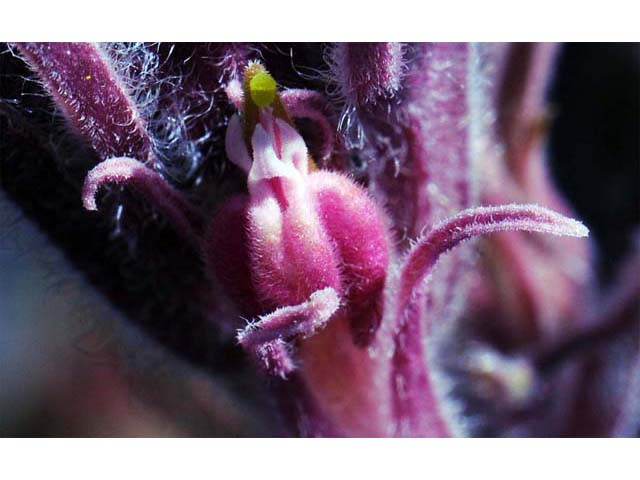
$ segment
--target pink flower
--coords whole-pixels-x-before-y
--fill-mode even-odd
[[[258,366],[298,434],[344,436],[446,436],[472,433],[451,397],[451,376],[441,361],[464,351],[455,367],[473,395],[507,403],[510,409],[529,407],[545,390],[565,383],[562,374],[537,384],[550,358],[568,350],[589,326],[605,324],[600,318],[581,318],[581,301],[590,283],[588,233],[552,188],[541,159],[542,79],[554,55],[550,45],[529,53],[528,61],[512,68],[506,47],[498,45],[366,43],[333,45],[327,52],[329,77],[321,80],[336,96],[327,98],[320,88],[277,90],[275,80],[260,63],[251,62],[251,49],[237,45],[206,46],[195,58],[217,60],[196,65],[194,97],[201,98],[201,83],[216,79],[208,88],[218,105],[187,128],[187,146],[224,135],[226,156],[218,163],[231,172],[232,194],[182,187],[172,176],[174,162],[151,133],[152,114],[145,117],[98,46],[89,44],[23,44],[20,48],[75,129],[88,140],[101,162],[86,175],[81,195],[86,210],[101,210],[100,193],[108,184],[126,187],[165,217],[188,249],[204,260],[194,271],[197,288],[181,290],[212,329],[228,332]],[[530,351],[503,352],[472,330],[483,322]],[[485,253],[475,269],[470,248],[457,248],[471,238],[507,231],[483,244]],[[89,102],[95,87],[113,100],[103,109]],[[575,388],[570,381],[556,400],[570,406]],[[559,241],[532,236],[531,232],[567,237]],[[350,154],[365,173],[349,167]],[[100,83],[84,90],[87,76]],[[635,298],[633,291],[618,303],[626,305]],[[535,420],[547,426],[553,414]],[[223,113],[234,107],[238,112],[226,117]],[[540,202],[551,209],[524,202]],[[177,119],[191,118],[181,111]]]
[[[413,317],[414,294],[429,276],[440,255],[471,236],[503,230],[524,230],[585,237],[587,231],[581,224],[538,207],[510,206],[468,210],[433,230],[416,245],[404,261],[397,260],[389,266],[392,244],[385,215],[365,191],[344,175],[322,170],[309,172],[308,152],[303,140],[282,114],[280,119],[270,106],[258,107],[258,118],[252,133],[236,114],[230,121],[225,142],[229,159],[246,172],[249,197],[234,197],[211,224],[207,248],[216,276],[233,280],[225,284],[240,306],[258,304],[259,311],[271,310],[239,333],[239,341],[268,371],[287,379],[293,372],[306,393],[302,416],[323,418],[315,424],[331,426],[329,431],[311,432],[361,436],[412,435],[447,435],[451,431],[440,409],[419,336],[420,317]],[[230,246],[222,228],[230,222],[246,223],[245,241]],[[256,107],[250,88],[245,94],[246,111]],[[250,145],[245,144],[243,132],[251,132]],[[387,321],[379,335],[375,335],[383,320]],[[400,275],[389,278],[389,270]],[[389,284],[386,296],[383,288]]]

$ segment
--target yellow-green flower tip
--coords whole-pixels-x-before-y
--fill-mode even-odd
[[[277,90],[277,86],[275,81],[271,75],[265,71],[263,71],[255,74],[250,81],[249,87],[251,98],[258,107],[265,107],[271,105],[276,98]]]

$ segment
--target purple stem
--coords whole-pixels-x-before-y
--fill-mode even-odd
[[[462,43],[420,44],[416,64],[407,77],[406,86],[409,91],[408,122],[408,133],[409,153],[412,163],[415,192],[415,207],[413,235],[417,237],[423,228],[432,226],[435,222],[452,214],[460,209],[470,207],[469,188],[471,172],[468,151],[468,111],[467,82],[470,45]]]
[[[450,437],[452,433],[441,408],[442,404],[436,395],[432,374],[433,368],[427,368],[425,359],[428,358],[422,340],[429,337],[429,331],[430,323],[425,325],[422,319],[422,306],[420,302],[413,302],[403,310],[402,322],[394,340],[394,352],[392,360],[392,384],[394,416],[397,423],[395,435],[399,437]]]
[[[472,46],[466,43],[438,43],[413,45],[414,60],[405,82],[407,97],[405,108],[407,121],[406,134],[408,153],[407,167],[411,173],[407,179],[413,199],[413,210],[407,233],[412,237],[418,237],[425,229],[463,209],[472,205],[472,167],[470,155],[470,116],[470,95],[468,82],[472,57]],[[465,251],[460,251],[438,271],[437,287],[427,293],[420,306],[422,318],[443,318],[452,298],[462,295],[461,273],[465,270]]]
[[[60,107],[73,128],[88,141],[102,159],[117,156],[135,157],[146,163],[153,163],[152,143],[147,133],[145,124],[136,106],[104,54],[96,44],[88,43],[18,43],[18,48],[27,61],[41,79],[45,87]]]
[[[403,47],[401,43],[390,42],[384,43],[339,43],[335,44],[331,53],[333,64],[333,72],[338,82],[343,96],[349,104],[359,108],[374,104],[381,99],[392,97],[400,88],[403,71]]]
[[[401,270],[398,290],[397,317],[400,323],[398,334],[395,338],[395,351],[393,359],[393,385],[395,409],[401,435],[447,436],[450,432],[446,422],[442,417],[436,394],[433,387],[433,368],[429,368],[425,360],[424,344],[421,339],[428,338],[430,323],[425,326],[421,324],[421,288],[429,278],[441,256],[465,240],[478,235],[517,230],[581,237],[587,236],[588,230],[581,223],[541,207],[529,205],[507,205],[495,207],[479,207],[466,210],[436,226],[415,245],[408,255]]]
[[[399,315],[409,302],[412,295],[430,274],[441,255],[466,240],[475,236],[508,231],[523,231],[545,233],[561,236],[584,237],[588,236],[588,229],[581,223],[540,206],[511,204],[502,206],[478,207],[465,210],[454,217],[439,224],[420,240],[408,255],[401,272],[399,299]]]
[[[557,43],[513,43],[507,47],[496,100],[497,122],[498,135],[505,144],[507,161],[519,178],[525,165],[537,142],[544,137],[547,89],[553,77],[551,76],[559,48]]]

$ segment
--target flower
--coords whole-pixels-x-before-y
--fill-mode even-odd
[[[233,193],[211,202],[212,185],[198,192],[199,176],[193,189],[180,185],[175,150],[165,149],[121,74],[99,46],[88,44],[24,44],[18,46],[73,127],[87,141],[102,161],[85,175],[81,197],[86,210],[105,211],[99,196],[110,184],[128,189],[170,222],[174,233],[191,253],[205,260],[203,270],[193,269],[194,289],[181,287],[177,296],[189,297],[211,329],[237,330],[236,340],[266,374],[274,376],[273,389],[298,434],[353,436],[443,436],[473,433],[450,393],[456,382],[473,387],[467,400],[496,399],[515,409],[528,408],[541,393],[538,367],[589,329],[579,321],[579,296],[590,287],[589,249],[579,242],[589,233],[550,186],[539,149],[541,134],[540,94],[534,81],[550,64],[550,52],[532,56],[530,81],[521,88],[505,82],[505,99],[513,99],[511,120],[498,119],[507,151],[505,163],[494,131],[495,85],[488,80],[501,65],[508,74],[508,56],[500,46],[457,44],[337,44],[328,51],[331,84],[337,84],[338,98],[328,99],[317,89],[290,89],[279,93],[276,80],[260,62],[250,61],[250,50],[234,44],[193,48],[213,48],[215,62],[195,66],[210,74],[195,73],[196,93],[215,69],[220,80],[213,95],[217,103],[223,89],[229,100],[213,114],[193,115],[194,124],[188,124],[191,96],[185,108],[159,99],[154,111],[177,108],[180,125],[166,138],[180,137],[183,151],[190,152],[224,129],[226,157],[236,166]],[[521,346],[539,343],[540,358],[506,354],[473,333],[477,321],[490,320]],[[459,377],[437,360],[458,336],[465,338],[454,348],[465,348]],[[470,238],[501,232],[486,243],[492,254],[474,267]],[[204,168],[195,154],[187,154],[188,171]],[[365,176],[349,166],[349,154],[364,166]],[[527,235],[532,232],[568,237],[557,241]],[[231,104],[240,111],[222,120],[217,117]],[[512,202],[540,202],[563,213],[533,204]],[[546,426],[547,412],[535,419]],[[96,94],[105,101],[92,103],[89,97]],[[620,303],[634,301],[633,293]],[[244,327],[239,317],[251,319]]]
[[[264,315],[239,333],[239,341],[268,371],[285,379],[296,369],[296,359],[301,363],[298,376],[316,413],[335,434],[355,436],[416,435],[449,435],[448,421],[442,418],[424,349],[418,340],[422,319],[413,312],[417,293],[430,275],[441,255],[472,236],[499,231],[523,230],[575,236],[587,236],[585,226],[540,207],[514,205],[466,210],[428,232],[393,269],[400,272],[398,279],[388,281],[389,293],[383,295],[389,268],[390,239],[383,210],[353,181],[332,171],[309,171],[310,160],[303,138],[297,133],[275,89],[275,82],[260,64],[253,63],[245,71],[243,124],[237,114],[230,119],[226,137],[227,153],[231,161],[247,173],[248,197],[233,198],[220,208],[222,221],[211,222],[204,244],[214,276],[234,278],[227,285],[234,299],[248,293],[248,304],[257,305]],[[142,166],[131,168],[132,159],[108,159],[91,171],[85,184],[84,203],[93,208],[98,188],[108,182],[132,185],[166,214],[188,238],[192,238],[189,209],[165,180]],[[245,225],[246,240],[230,248],[224,236],[224,225],[230,221]],[[226,252],[223,265],[215,261],[220,252]],[[383,317],[388,324],[376,339]],[[119,174],[123,166],[133,174]]]

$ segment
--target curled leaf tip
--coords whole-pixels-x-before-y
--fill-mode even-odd
[[[251,323],[246,327],[238,332],[237,339],[240,345],[253,354],[258,363],[269,373],[285,378],[294,368],[294,364],[289,352],[289,341],[314,335],[317,331],[325,327],[327,323],[333,316],[340,306],[340,299],[336,291],[332,288],[324,288],[313,293],[307,301],[298,305],[282,307],[267,315],[260,317],[258,321]]]
[[[202,220],[200,216],[181,193],[175,189],[159,174],[135,159],[124,157],[119,157],[106,160],[95,167],[87,174],[82,191],[82,200],[84,208],[91,211],[98,211],[96,198],[100,189],[108,184],[123,185],[131,188],[146,201],[160,210],[172,223],[177,230],[190,240],[197,243],[197,234]]]
[[[551,234],[559,236],[586,237],[589,231],[582,223],[543,207],[535,205],[507,204],[509,205],[470,208],[443,222],[434,228],[424,237],[420,239],[408,256],[403,269],[401,287],[402,308],[406,308],[406,304],[411,293],[431,272],[440,256],[464,241],[473,237],[501,232],[520,231]]]

